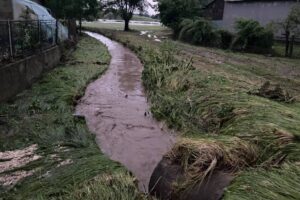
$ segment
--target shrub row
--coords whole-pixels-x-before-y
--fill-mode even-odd
[[[197,18],[195,19],[185,19],[181,21],[179,28],[180,31],[178,35],[178,38],[183,41],[198,45],[217,47],[225,49],[228,49],[244,51],[259,53],[266,53],[271,51],[273,44],[273,32],[261,26],[257,21],[251,20],[244,20],[246,19],[237,20],[235,25],[236,35],[230,32],[225,30],[215,28],[211,22],[203,18]]]

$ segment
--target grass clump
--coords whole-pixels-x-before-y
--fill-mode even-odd
[[[181,165],[187,175],[191,178],[195,180],[201,181],[207,175],[214,170],[219,170],[227,172],[234,172],[243,169],[256,162],[258,153],[256,147],[247,143],[243,141],[238,138],[233,138],[229,141],[222,141],[224,142],[208,139],[195,140],[191,139],[183,139],[178,142],[170,152],[165,156],[172,162]]]
[[[78,188],[72,189],[76,192],[65,195],[63,199],[70,200],[80,200],[84,199],[89,200],[103,199],[120,200],[139,200],[146,199],[146,197],[141,195],[137,189],[135,184],[135,180],[129,174],[123,173],[116,173],[114,174],[106,174],[98,176],[89,181],[82,183]]]
[[[0,199],[77,199],[83,195],[87,199],[91,199],[96,196],[100,196],[104,199],[114,199],[119,196],[125,196],[129,199],[136,199],[137,192],[131,177],[119,164],[112,161],[102,154],[94,140],[94,136],[89,132],[84,121],[74,116],[76,102],[83,94],[88,83],[99,76],[106,70],[110,57],[106,48],[96,40],[89,37],[83,37],[75,50],[65,63],[45,75],[29,89],[23,92],[7,103],[0,103],[0,150],[5,151],[25,148],[36,143],[38,148],[35,153],[41,157],[37,160],[1,173],[0,176],[10,175],[14,172],[21,171],[32,171],[34,174],[21,180],[11,189],[0,185]],[[109,173],[116,180],[118,188],[110,188],[104,184]],[[99,185],[103,189],[96,190]],[[94,191],[89,193],[86,191]]]
[[[259,169],[243,172],[227,190],[226,194],[224,198],[226,200],[258,200],[256,199],[273,200],[277,199],[284,200],[296,200],[300,198],[300,181],[299,183],[300,169],[299,164],[286,163],[281,168],[269,170]]]

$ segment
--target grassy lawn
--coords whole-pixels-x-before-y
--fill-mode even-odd
[[[157,19],[153,19],[149,17],[141,16],[137,15],[133,15],[133,16],[132,20],[139,21],[150,21],[151,22],[156,21],[154,22],[159,22],[159,20]]]
[[[86,27],[95,28],[108,29],[123,30],[124,28],[124,23],[110,23],[96,22],[90,23],[92,22],[86,22],[82,24]],[[143,25],[131,24],[130,27],[132,30],[139,31],[161,31],[166,30],[168,29],[164,27],[159,25],[154,24],[152,25]]]
[[[89,132],[83,120],[74,116],[74,106],[88,83],[103,73],[107,68],[110,58],[106,47],[94,39],[87,37],[82,37],[75,51],[65,63],[45,75],[29,89],[23,92],[9,102],[0,104],[0,151],[10,154],[8,159],[1,157],[0,166],[10,165],[6,170],[0,169],[0,199],[71,199],[141,199],[134,183],[134,179],[117,163],[110,160],[100,152],[94,140],[94,136]],[[9,181],[17,179],[22,174],[26,176],[14,185],[9,185]],[[14,150],[28,148],[34,149],[22,153]]]
[[[160,43],[154,41],[146,36],[142,36],[137,32],[130,32],[126,33],[107,28],[101,29],[97,26],[92,26],[98,28],[92,29],[122,43],[135,51],[144,64],[143,81],[152,106],[151,111],[156,118],[167,122],[170,127],[176,129],[182,135],[181,139],[175,147],[170,157],[171,161],[181,164],[187,175],[184,181],[176,184],[177,188],[186,187],[201,180],[210,170],[215,169],[235,174],[237,178],[233,182],[231,186],[226,190],[225,199],[300,199],[299,179],[300,173],[300,97],[300,60],[275,57],[267,57],[262,55],[233,52],[210,48],[198,47],[170,40]],[[268,81],[274,84],[278,84],[294,98],[295,102],[291,103],[281,102],[252,94]],[[159,36],[166,35],[166,31],[158,31],[152,30],[152,34]]]

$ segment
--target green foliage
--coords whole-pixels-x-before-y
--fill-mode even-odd
[[[147,199],[141,195],[134,183],[135,179],[128,174],[122,173],[106,174],[102,175],[94,178],[93,179],[82,184],[77,186],[74,190],[75,192],[65,195],[63,199],[66,200],[124,200],[143,200]]]
[[[234,49],[250,51],[255,52],[268,52],[272,49],[274,37],[273,32],[261,26],[258,21],[253,20],[241,19],[236,21],[236,27],[235,27],[237,32],[236,36],[232,44],[232,48]]]
[[[187,18],[182,20],[178,27],[179,35],[178,33],[178,38],[183,41],[198,45],[210,46],[219,47],[226,49],[231,48],[237,50],[242,50],[259,53],[263,53],[270,52],[272,48],[273,44],[273,32],[259,25],[258,21],[250,20],[237,20],[236,25],[237,33],[235,37],[233,33],[228,31],[216,29],[211,23],[211,22],[203,18],[197,18],[191,19]]]
[[[278,23],[280,27],[284,29],[284,31],[289,32],[294,34],[298,32],[299,31],[300,17],[300,5],[296,4],[297,5],[293,6],[289,14],[286,19]]]
[[[299,179],[300,175],[300,165],[288,163],[278,169],[268,170],[261,169],[257,170],[250,170],[243,173],[233,181],[233,183],[226,191],[224,199],[227,200],[291,200],[296,200],[300,199],[300,183]]]
[[[181,21],[179,28],[180,30],[179,35],[179,39],[188,42],[195,44],[209,46],[214,46],[216,43],[218,36],[218,35],[211,23],[209,21],[202,18],[198,18],[193,20],[191,19],[185,19]]]
[[[77,19],[75,20],[88,19],[86,20],[92,19],[96,17],[100,8],[99,2],[96,0],[62,0],[64,1],[58,0],[49,0],[45,2],[45,6],[49,8],[54,14],[56,18],[65,19]]]
[[[220,39],[219,43],[219,47],[223,49],[229,49],[233,40],[234,36],[234,34],[229,31],[225,30],[218,30],[217,33],[219,35]]]
[[[277,22],[277,24],[279,27],[279,29],[283,29],[285,33],[285,56],[292,56],[293,52],[290,47],[294,44],[290,44],[291,37],[296,35],[300,33],[300,27],[299,29],[300,23],[300,4],[298,3],[294,6],[293,6],[289,14],[286,19],[282,20],[284,21]]]
[[[143,11],[144,7],[146,7],[146,1],[144,0],[113,0],[109,2],[108,5],[115,7],[117,7],[119,13],[122,18],[125,22],[124,31],[129,31],[129,21],[132,19],[134,11],[138,10]]]
[[[182,20],[186,18],[191,19],[192,19],[198,16],[201,16],[201,8],[203,4],[203,1],[199,0],[160,0],[158,4],[158,9],[160,13],[160,17],[161,21],[165,26],[170,27],[174,32],[176,36],[179,32],[179,26]]]
[[[300,5],[298,4],[296,4],[293,8],[292,6],[291,12],[290,12],[288,17],[290,21],[296,25],[296,26],[300,24]]]

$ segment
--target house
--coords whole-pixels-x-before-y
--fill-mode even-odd
[[[204,12],[205,17],[212,19],[215,24],[220,27],[227,30],[232,31],[234,30],[235,21],[240,18],[251,19],[258,21],[262,25],[264,26],[272,22],[277,22],[285,19],[288,15],[292,6],[294,6],[297,2],[297,0],[213,0],[205,7]]]

